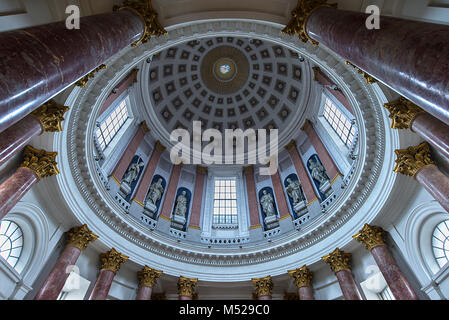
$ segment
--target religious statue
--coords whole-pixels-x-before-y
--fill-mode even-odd
[[[320,187],[325,183],[330,180],[325,171],[324,167],[317,161],[313,161],[313,159],[308,160],[309,166],[312,178],[318,181],[320,185]]]
[[[176,204],[174,212],[174,215],[186,218],[187,208],[187,202],[186,191],[182,191],[182,193],[178,196],[176,200]]]
[[[163,194],[164,190],[164,188],[162,184],[163,181],[162,178],[159,178],[157,182],[153,183],[150,187],[150,189],[147,197],[147,201],[152,204],[155,205],[161,198]]]
[[[274,204],[274,200],[271,194],[264,190],[263,193],[263,195],[260,200],[262,206],[263,212],[264,212],[266,217],[274,216],[275,214]]]
[[[298,180],[293,181],[292,179],[288,178],[287,181],[288,185],[286,190],[289,196],[293,201],[293,205],[295,205],[300,202],[305,201],[305,198],[301,189],[301,186]]]
[[[131,164],[127,171],[123,180],[122,181],[122,182],[126,182],[129,185],[133,184],[131,183],[137,180],[139,176],[139,174],[141,170],[144,165],[143,161],[138,162],[140,163],[135,163]]]

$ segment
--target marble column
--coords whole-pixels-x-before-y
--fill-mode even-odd
[[[92,292],[90,296],[89,300],[105,300],[107,297],[114,278],[116,274],[119,270],[122,264],[128,260],[128,257],[118,252],[113,248],[108,252],[100,254],[100,260],[101,264],[100,268],[100,272]]]
[[[271,277],[272,276],[267,276],[263,278],[256,278],[252,279],[252,281],[255,286],[257,299],[260,300],[270,300],[272,299],[272,295],[273,283]]]
[[[391,129],[410,129],[422,137],[428,142],[447,159],[449,159],[449,126],[439,120],[423,110],[413,103],[402,97],[394,101],[384,104],[384,107],[389,110],[392,121]]]
[[[337,176],[341,175],[340,171],[325,146],[316,132],[310,120],[306,120],[304,126],[303,124],[302,130],[306,133],[308,137],[319,157],[331,181],[334,181]]]
[[[337,278],[345,300],[361,300],[358,289],[351,271],[351,253],[346,253],[338,248],[336,248],[333,252],[323,257],[322,258],[325,263],[329,265],[331,269],[335,274]]]
[[[368,251],[370,251],[374,258],[379,268],[394,296],[398,300],[418,300],[418,298],[412,287],[400,269],[385,242],[386,233],[383,229],[377,226],[372,226],[365,224],[362,230],[357,234],[353,236],[353,238],[364,245]]]
[[[368,15],[361,12],[338,10],[330,5],[326,4],[326,0],[300,0],[296,9],[292,13],[292,19],[283,31],[288,34],[297,34],[305,42],[309,41],[315,45],[322,44],[376,79],[384,83],[408,99],[420,106],[426,111],[449,125],[449,96],[446,91],[449,86],[449,65],[440,61],[449,61],[449,26],[409,20],[385,16],[380,16],[380,29],[371,30],[366,27]]]
[[[306,168],[298,151],[296,144],[293,139],[286,147],[286,148],[290,154],[293,163],[295,167],[297,173],[307,201],[309,205],[314,201],[320,198],[312,184],[312,182],[310,179]]]
[[[139,286],[138,292],[136,300],[151,300],[152,292],[153,288],[156,283],[158,278],[162,275],[162,271],[156,270],[149,267],[145,266],[142,270],[138,272]]]
[[[62,132],[62,125],[61,123],[64,119],[64,113],[70,108],[57,104],[54,100],[50,100],[32,113],[4,131],[0,133],[0,166],[2,165],[18,152],[24,148],[29,143],[32,138],[41,134],[44,132]]]
[[[313,273],[308,269],[305,264],[303,267],[293,270],[288,271],[289,275],[293,278],[298,289],[298,295],[300,300],[314,300],[314,296],[312,284]]]
[[[178,290],[179,300],[193,300],[195,293],[195,289],[198,281],[199,280],[195,278],[193,279],[182,276],[180,276],[177,285]]]
[[[288,201],[285,195],[284,190],[284,186],[282,182],[281,178],[279,174],[279,170],[277,170],[275,174],[271,176],[274,191],[276,199],[276,202],[280,217],[282,219],[283,217],[290,216],[289,206]]]
[[[167,187],[165,199],[162,207],[161,214],[160,216],[166,219],[166,220],[170,220],[171,213],[175,199],[181,172],[182,164],[182,163],[179,165],[173,165],[173,169],[172,170],[170,179]]]
[[[250,228],[254,229],[261,226],[260,216],[259,213],[257,197],[255,180],[254,173],[254,166],[243,167],[243,171],[245,178],[248,202],[250,221]]]
[[[127,8],[114,7],[115,12],[91,16],[81,17],[79,30],[68,30],[64,21],[18,30],[9,31],[0,33],[0,41],[2,45],[0,49],[0,132],[17,122],[55,95],[86,75],[111,57],[130,45],[148,41],[151,35],[159,36],[167,33],[157,20],[157,15],[151,7],[151,2],[144,4],[138,2],[130,3]]]
[[[75,265],[80,255],[88,246],[91,242],[95,241],[98,237],[88,229],[87,224],[79,227],[74,227],[67,232],[67,243],[65,248],[61,254],[52,270],[48,276],[34,299],[37,300],[56,300],[61,292],[71,272],[71,267]]]
[[[44,150],[38,150],[28,145],[24,150],[23,155],[23,162],[13,175],[0,185],[0,221],[17,203],[40,179],[53,176],[59,173],[56,160],[57,152],[47,152]]]
[[[449,211],[449,178],[441,172],[432,158],[429,145],[426,141],[417,146],[412,146],[406,149],[400,149],[395,151],[397,157],[394,172],[413,177],[435,198],[448,213]]]
[[[200,229],[201,212],[202,210],[203,195],[205,183],[205,179],[207,172],[207,167],[196,166],[196,176],[194,194],[192,206],[192,211],[190,221],[190,227],[197,228],[195,229]]]

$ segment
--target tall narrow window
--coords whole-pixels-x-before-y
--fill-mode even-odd
[[[449,219],[438,224],[435,228],[432,237],[432,245],[434,256],[440,268],[444,266],[449,260]]]
[[[0,224],[0,256],[4,258],[12,267],[16,267],[21,255],[23,247],[23,234],[21,229],[16,223],[7,220],[3,220]]]
[[[213,225],[237,225],[238,223],[236,182],[236,178],[216,178],[215,181],[214,197],[213,216]]]
[[[323,116],[339,137],[345,145],[349,147],[352,143],[356,132],[356,128],[330,99],[326,97],[325,105],[324,110]]]
[[[99,126],[96,131],[96,135],[99,143],[102,149],[105,150],[125,123],[129,117],[126,99],[124,99],[111,113]]]

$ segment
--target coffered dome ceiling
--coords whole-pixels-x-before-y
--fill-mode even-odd
[[[160,122],[168,132],[178,128],[192,128],[192,121],[201,121],[204,129],[213,128],[220,130],[241,128],[268,129],[283,129],[295,119],[301,106],[301,96],[306,95],[303,80],[303,61],[297,53],[279,45],[257,39],[233,37],[213,37],[188,42],[165,50],[153,56],[148,75],[150,101]]]

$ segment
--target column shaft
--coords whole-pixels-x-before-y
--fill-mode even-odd
[[[351,272],[351,271],[346,270],[342,270],[335,273],[337,278],[345,300],[361,300],[358,291],[355,281]]]
[[[41,123],[35,118],[31,116],[27,116],[17,123],[6,130],[0,133],[0,166],[2,165],[18,152],[24,148],[29,142],[32,138],[42,133],[43,129]]]
[[[89,300],[105,300],[107,297],[114,278],[116,273],[110,270],[102,269],[104,270],[101,270],[90,297]]]
[[[310,286],[303,286],[298,289],[298,293],[300,301],[301,300],[315,300],[314,297],[313,288]]]
[[[427,113],[421,113],[416,116],[412,123],[411,129],[422,137],[441,153],[445,157],[449,160],[449,126]]]
[[[136,299],[137,300],[151,300],[152,290],[154,290],[150,287],[146,286],[140,286],[139,289]]]
[[[37,300],[56,300],[64,286],[66,281],[70,274],[68,267],[74,265],[79,257],[81,253],[81,249],[71,246],[66,246],[64,250],[44,283],[34,299]]]
[[[399,268],[396,262],[391,253],[388,249],[386,245],[383,245],[374,247],[371,252],[390,289],[397,300],[419,300],[413,289]]]
[[[4,217],[17,203],[31,188],[35,184],[39,181],[38,176],[32,170],[25,168],[20,167],[16,171],[12,176],[7,179],[4,183],[0,185],[0,220],[4,218]]]
[[[190,225],[194,227],[198,227],[199,229],[200,224],[202,205],[203,195],[205,180],[205,171],[203,170],[197,170],[197,174],[195,184],[194,194],[192,206],[192,211],[190,221]]]
[[[166,195],[165,200],[163,204],[161,212],[161,216],[165,217],[168,221],[170,219],[171,213],[172,208],[174,203],[177,189],[181,171],[182,165],[173,165],[173,167],[169,183],[166,191]]]
[[[67,30],[65,21],[0,33],[0,80],[0,132],[17,122],[58,93],[100,65],[106,60],[139,39],[145,30],[144,22],[137,14],[130,10],[121,10],[117,12],[85,17],[81,18],[79,30]]]
[[[436,165],[429,165],[419,170],[417,174],[415,175],[415,179],[422,184],[427,191],[435,198],[448,213],[449,211],[449,177],[443,174]]]
[[[363,13],[336,9],[328,7],[321,7],[311,13],[307,22],[306,31],[311,38],[332,50],[376,79],[384,83],[437,118],[449,125],[449,96],[446,91],[449,86],[449,65],[441,62],[449,60],[449,26],[401,19],[384,16],[380,17],[380,30],[370,30],[365,26],[368,15]]]
[[[282,217],[290,215],[290,210],[289,212],[288,204],[283,188],[283,184],[281,180],[281,178],[279,174],[279,170],[277,170],[275,174],[271,176],[275,195],[279,213],[281,219]]]
[[[254,170],[245,167],[244,172],[246,183],[247,194],[250,219],[250,227],[258,226],[261,225],[257,199],[255,180],[254,177]]]

